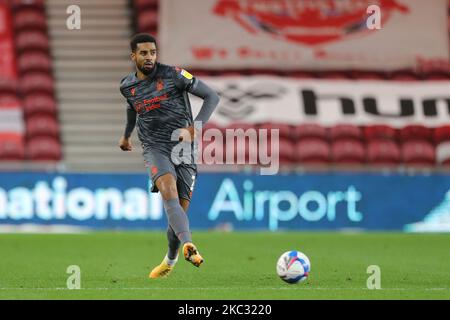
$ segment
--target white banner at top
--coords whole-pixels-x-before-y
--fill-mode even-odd
[[[354,81],[300,80],[296,79],[264,76],[254,76],[252,77],[202,77],[201,79],[219,93],[221,98],[218,106],[212,116],[211,121],[223,126],[236,122],[252,123],[277,122],[295,125],[302,123],[315,123],[325,126],[333,126],[337,124],[351,124],[358,125],[385,124],[394,127],[402,127],[412,124],[419,124],[431,127],[450,124],[450,81],[434,82]],[[194,116],[198,113],[202,103],[200,98],[192,96],[191,99]]]
[[[407,68],[416,68],[432,63],[449,62],[449,52],[447,28],[447,0],[188,0],[162,0],[160,4],[159,46],[161,62],[188,68],[220,69],[239,68],[290,69],[317,70],[330,69],[392,70]],[[381,30],[371,30],[366,26],[370,15],[367,8],[372,5],[378,5],[381,10]]]

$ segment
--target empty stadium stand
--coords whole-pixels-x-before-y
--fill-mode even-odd
[[[126,171],[143,169],[140,147],[136,140],[133,142],[135,149],[132,153],[121,152],[117,145],[124,128],[126,106],[119,92],[119,84],[121,79],[133,69],[129,59],[128,39],[132,33],[130,12],[128,0],[82,0],[75,3],[82,8],[82,24],[80,30],[68,30],[65,25],[67,16],[66,9],[74,1],[66,0],[48,0],[47,5],[48,20],[54,64],[54,71],[58,96],[62,142],[66,168],[70,170],[111,171],[117,170]]]
[[[14,45],[16,77],[0,78],[0,110],[3,115],[0,121],[0,162],[21,161],[61,162],[63,169],[75,171],[143,171],[143,163],[139,143],[133,134],[134,153],[124,153],[118,149],[117,142],[123,132],[125,119],[125,103],[118,90],[120,79],[134,68],[129,59],[128,38],[135,32],[147,32],[158,36],[158,0],[80,0],[76,2],[82,9],[82,25],[80,30],[68,30],[65,24],[67,16],[66,8],[73,3],[69,0],[10,0],[9,4],[11,16],[10,30]],[[301,123],[294,125],[273,122],[254,124],[249,124],[243,119],[224,128],[210,122],[207,128],[215,128],[224,132],[228,129],[279,129],[280,143],[280,163],[289,167],[300,165],[350,165],[355,168],[369,166],[382,166],[395,167],[402,166],[450,168],[450,126],[430,128],[415,123],[399,129],[385,125],[357,126],[343,123],[332,127],[325,127],[316,123]],[[446,70],[426,73],[416,73],[410,70],[401,70],[394,72],[378,72],[354,70],[342,71],[331,70],[318,72],[300,70],[280,71],[246,69],[242,70],[191,70],[195,76],[226,76],[266,74],[303,79],[353,80],[438,81],[450,80],[450,75]],[[230,149],[224,141],[218,141],[220,147],[215,150],[224,159],[229,152],[242,150]],[[212,142],[204,140],[202,146],[207,147]],[[244,150],[245,158],[249,157],[248,150]]]
[[[0,126],[3,130],[0,134],[0,160],[6,161],[17,160],[22,160],[26,163],[30,161],[47,161],[56,162],[62,159],[59,131],[57,105],[54,96],[54,83],[52,73],[51,55],[48,37],[44,1],[33,0],[14,0],[6,2],[10,19],[4,22],[8,28],[14,44],[11,54],[13,55],[16,72],[12,77],[0,80],[0,108],[2,112],[2,122],[6,121],[8,126],[14,130],[5,130],[5,125]],[[39,117],[44,109],[46,116],[44,121]],[[45,141],[37,138],[45,137]],[[41,150],[38,154],[33,150]],[[39,133],[38,137],[33,135]],[[9,113],[9,117],[4,115]]]

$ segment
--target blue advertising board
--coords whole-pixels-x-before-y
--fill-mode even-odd
[[[450,232],[450,175],[443,174],[416,175],[371,173],[329,173],[283,174],[272,176],[241,173],[200,173],[189,211],[191,229],[211,229],[223,225],[230,225],[236,230],[343,230],[348,229],[441,232]],[[145,174],[90,174],[0,173],[0,225],[36,224],[47,225],[68,225],[104,229],[165,229],[167,225],[160,194],[149,194],[149,182]]]

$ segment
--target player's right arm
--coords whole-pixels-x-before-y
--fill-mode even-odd
[[[119,141],[119,147],[124,151],[131,151],[132,147],[130,139],[132,133],[135,127],[136,121],[136,112],[132,106],[128,104],[127,110],[126,115],[127,113],[127,120],[125,129],[124,134]]]

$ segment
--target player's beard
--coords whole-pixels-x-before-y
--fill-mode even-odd
[[[143,74],[147,76],[154,70],[155,66],[155,65],[154,63],[152,68],[145,68],[143,63],[143,65],[142,66],[138,66],[138,68]]]

